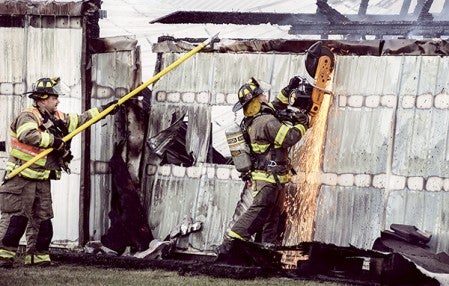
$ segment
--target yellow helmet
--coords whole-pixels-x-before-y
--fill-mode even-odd
[[[238,92],[238,101],[233,107],[233,112],[235,112],[239,110],[245,106],[254,98],[264,93],[263,92],[262,88],[260,88],[259,83],[253,78],[251,78],[248,82],[241,86]]]
[[[56,87],[61,79],[59,77],[55,77],[53,78],[42,78],[36,81],[33,85],[32,91],[24,93],[25,94],[29,94],[29,98],[31,98],[37,100],[47,99],[50,95],[57,96],[59,96],[60,93]]]

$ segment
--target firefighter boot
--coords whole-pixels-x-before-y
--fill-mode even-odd
[[[225,236],[222,243],[216,250],[217,256],[214,262],[217,263],[228,263],[231,258],[231,252],[233,245],[233,243],[234,239],[229,237],[230,236],[225,235]]]
[[[49,254],[27,254],[25,258],[25,266],[47,266],[51,265],[51,260]]]
[[[13,261],[16,254],[14,251],[10,251],[3,248],[0,248],[0,268],[11,268],[13,265]]]
[[[40,222],[38,234],[37,236],[35,249],[29,250],[29,252],[25,258],[25,266],[33,266],[37,265],[42,266],[46,266],[51,265],[51,260],[49,254],[48,254],[50,242],[53,235],[53,229],[52,224],[50,219]]]

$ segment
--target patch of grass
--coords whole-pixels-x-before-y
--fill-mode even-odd
[[[0,285],[35,286],[42,285],[51,286],[56,285],[99,286],[106,285],[110,286],[119,285],[135,286],[148,285],[164,286],[177,285],[205,285],[221,286],[228,285],[236,286],[267,285],[281,285],[285,286],[296,285],[304,285],[308,286],[323,285],[345,285],[330,282],[322,283],[314,281],[293,280],[284,278],[277,278],[246,280],[240,280],[217,278],[201,275],[196,276],[186,275],[182,276],[175,272],[159,270],[130,270],[113,268],[107,269],[90,266],[69,265],[65,264],[63,265],[44,267],[26,267],[22,266],[9,269],[0,269]]]

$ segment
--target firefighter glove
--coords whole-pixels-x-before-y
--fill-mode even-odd
[[[293,90],[299,87],[299,85],[301,82],[301,78],[297,76],[295,76],[290,79],[289,84],[282,89],[281,92],[287,100],[288,101],[289,96],[292,91]]]
[[[291,78],[287,87],[291,90],[292,90],[299,87],[300,82],[301,84],[302,79],[300,77],[296,76],[295,76]]]
[[[300,124],[308,128],[309,124],[309,117],[307,113],[299,111],[296,111],[292,113],[292,118],[294,122],[294,124]]]
[[[103,110],[103,111],[113,105],[115,105],[115,108],[108,114],[114,115],[118,110],[118,104],[117,106],[118,100],[114,100],[112,101],[111,101],[103,105],[101,105],[101,106]]]
[[[54,148],[56,150],[60,150],[64,147],[65,143],[62,139],[63,138],[57,137],[55,136],[53,141],[52,148]]]

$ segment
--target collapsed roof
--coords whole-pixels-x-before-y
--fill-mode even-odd
[[[361,0],[357,14],[342,14],[332,7],[325,0],[316,0],[317,9],[315,13],[268,13],[234,12],[186,11],[178,11],[151,21],[150,23],[179,24],[229,24],[248,25],[271,24],[291,26],[288,33],[296,35],[321,35],[322,40],[334,35],[341,36],[346,39],[364,39],[369,36],[379,39],[392,37],[409,38],[423,37],[428,38],[440,38],[449,36],[449,1],[446,0],[440,13],[430,13],[429,10],[434,0],[418,1],[415,7],[411,7],[411,0],[403,0],[399,14],[367,14],[369,0]],[[409,13],[412,8],[413,12]]]

